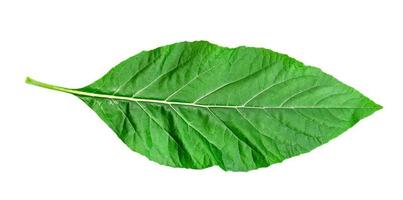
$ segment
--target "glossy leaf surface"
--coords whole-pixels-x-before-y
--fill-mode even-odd
[[[306,66],[302,63],[285,55],[261,48],[242,47],[234,48],[225,48],[203,41],[178,43],[142,52],[122,62],[100,79],[84,88],[70,89],[42,83],[28,78],[27,82],[33,84],[73,94],[81,99],[98,114],[128,147],[156,162],[167,166],[199,169],[217,165],[225,170],[244,171],[265,167],[296,155],[307,152],[339,135],[363,118],[382,108],[360,93],[317,68]]]

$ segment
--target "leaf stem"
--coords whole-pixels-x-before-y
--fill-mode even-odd
[[[25,83],[37,86],[44,88],[50,89],[52,90],[64,92],[69,93],[74,93],[72,94],[76,93],[74,92],[75,90],[67,88],[54,85],[50,84],[49,84],[35,80],[29,77],[26,77]]]

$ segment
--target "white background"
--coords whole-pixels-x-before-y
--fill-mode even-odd
[[[396,1],[280,1],[276,2],[247,0],[243,3],[232,1],[132,1],[42,1],[0,0],[0,7],[0,184],[0,199],[205,199],[403,199],[403,133],[402,100],[403,7]],[[317,66],[385,107],[329,143],[308,153],[269,167],[244,173],[225,172],[217,167],[201,170],[176,169],[159,165],[128,149],[96,114],[76,97],[24,84],[24,80],[27,75],[39,80],[72,88],[86,85],[100,77],[119,62],[141,51],[184,40],[190,41],[205,39],[220,45],[233,47],[243,45],[268,48],[288,54],[307,64]]]

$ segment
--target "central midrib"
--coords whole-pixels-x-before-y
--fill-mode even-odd
[[[26,79],[26,83],[53,90],[59,91],[67,93],[74,94],[80,96],[85,96],[99,98],[112,99],[129,101],[138,102],[153,103],[171,105],[177,105],[197,107],[208,108],[217,108],[240,109],[374,109],[374,107],[330,107],[308,106],[266,106],[260,107],[254,106],[238,105],[240,106],[234,105],[209,105],[184,102],[169,101],[150,99],[138,98],[122,96],[103,94],[94,93],[81,91],[79,90],[66,88],[37,81],[31,78],[27,77]]]

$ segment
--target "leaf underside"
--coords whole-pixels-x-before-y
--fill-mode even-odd
[[[70,89],[58,87],[52,88],[76,95],[97,113],[129,148],[160,164],[175,167],[199,169],[217,165],[224,170],[237,171],[246,171],[267,166],[311,150],[339,135],[363,118],[382,108],[354,89],[344,84],[317,68],[311,67],[285,55],[267,49],[246,47],[228,48],[218,46],[205,41],[178,43],[139,53],[116,66],[100,79],[81,89]]]

